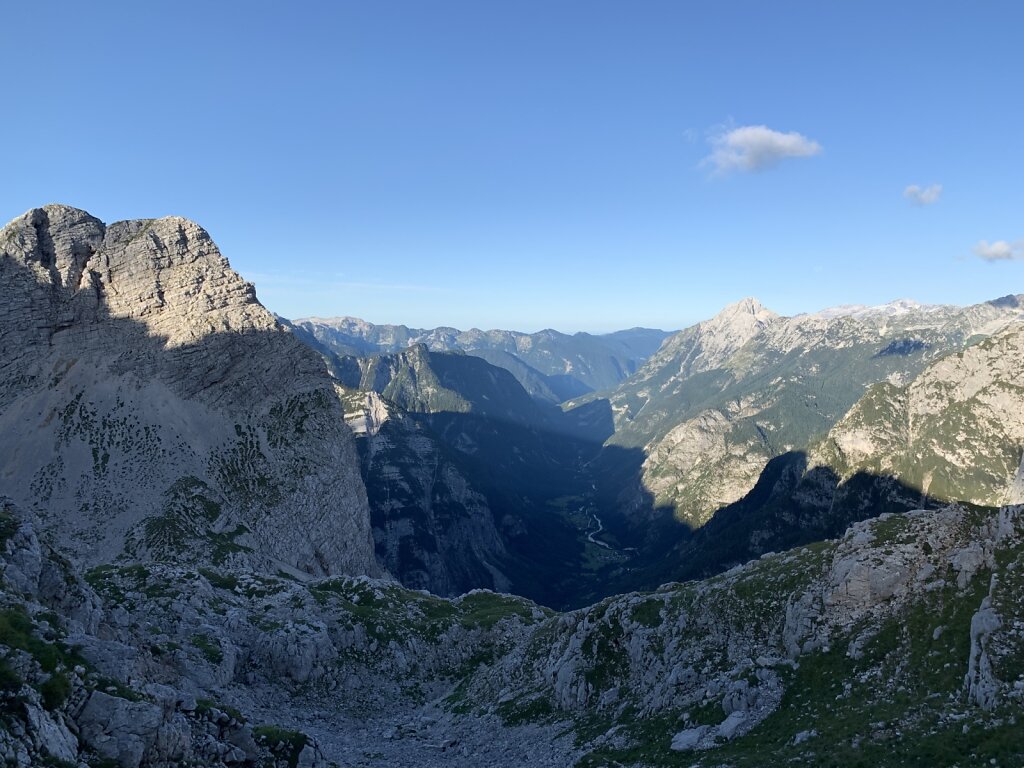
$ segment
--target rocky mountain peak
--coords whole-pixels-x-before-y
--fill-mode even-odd
[[[746,297],[724,307],[719,313],[709,320],[701,323],[702,328],[715,330],[732,329],[741,332],[761,329],[780,316],[763,305],[760,301],[753,297]]]
[[[743,312],[751,314],[756,314],[767,309],[756,297],[748,296],[725,306],[719,314],[723,314],[727,312]]]
[[[216,332],[269,331],[279,327],[273,315],[258,304],[254,287],[235,273],[202,226],[181,217],[124,221],[107,226],[82,210],[64,205],[50,205],[32,210],[10,222],[0,233],[0,249],[24,270],[18,285],[7,285],[8,291],[33,291],[33,286],[50,284],[48,302],[55,325],[48,330],[52,334],[68,326],[110,318],[129,319],[143,324],[150,335],[162,337],[168,345],[180,345]]]
[[[992,305],[996,307],[1015,309],[1021,308],[1024,304],[1024,294],[1008,294],[1008,295],[1000,297],[989,302]]]
[[[274,562],[313,573],[377,573],[369,530],[369,515],[354,446],[335,388],[319,357],[284,329],[257,300],[254,287],[234,272],[205,229],[180,216],[105,224],[81,210],[60,204],[30,210],[0,230],[0,431],[10,438],[0,448],[0,492],[44,518],[44,528],[81,561],[100,562],[119,556],[176,560],[230,553],[263,568]]]
[[[650,365],[658,366],[658,361],[670,357],[680,358],[680,371],[686,375],[719,367],[733,354],[751,339],[781,317],[765,307],[756,298],[747,297],[724,308],[712,318],[682,331],[667,341]]]

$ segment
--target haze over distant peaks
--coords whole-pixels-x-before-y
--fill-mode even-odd
[[[301,318],[291,322],[292,327],[320,346],[321,350],[344,357],[398,352],[414,344],[423,344],[433,351],[459,351],[486,359],[491,364],[509,370],[531,394],[543,400],[558,402],[593,391],[611,388],[636,371],[657,349],[670,332],[654,329],[636,328],[600,335],[581,332],[570,335],[549,328],[532,334],[514,331],[469,329],[465,331],[449,327],[426,329],[410,328],[404,325],[378,325],[353,317]]]

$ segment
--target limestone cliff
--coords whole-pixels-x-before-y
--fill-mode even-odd
[[[370,504],[374,538],[379,561],[406,587],[428,590],[441,596],[453,596],[481,587],[508,592],[511,582],[503,571],[509,558],[487,499],[464,474],[452,452],[429,428],[373,391],[350,391],[343,395],[347,411],[346,418],[356,436]]]

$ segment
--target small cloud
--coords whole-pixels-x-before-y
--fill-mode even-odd
[[[941,184],[933,184],[924,188],[915,184],[904,188],[903,196],[914,204],[922,206],[933,204],[938,201],[941,195],[943,188]]]
[[[1024,240],[1012,243],[1003,240],[990,243],[983,240],[974,246],[973,251],[976,256],[988,262],[1018,260],[1024,260]]]
[[[779,132],[762,125],[740,127],[715,133],[709,140],[713,151],[701,164],[711,165],[717,173],[727,173],[734,170],[747,171],[761,171],[775,166],[783,159],[815,156],[821,153],[822,148],[820,144],[796,132]]]

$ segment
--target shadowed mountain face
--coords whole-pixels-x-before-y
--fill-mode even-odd
[[[0,492],[36,514],[64,549],[87,563],[106,562],[121,556],[173,560],[242,560],[317,573],[378,573],[370,538],[369,514],[355,447],[332,382],[318,357],[281,328],[256,299],[254,289],[233,272],[203,229],[179,217],[106,225],[80,210],[56,205],[30,211],[0,230],[0,433]]]
[[[498,330],[482,331],[476,329],[461,331],[452,328],[412,329],[402,325],[376,325],[354,318],[298,319],[292,323],[325,349],[339,356],[367,356],[379,353],[395,353],[417,344],[422,344],[432,351],[461,351],[484,359],[511,372],[529,393],[540,400],[556,403],[594,391],[612,388],[630,375],[657,350],[661,343],[670,333],[655,329],[636,328],[603,335],[580,333],[569,335],[548,329],[532,334]]]
[[[348,387],[349,419],[356,431],[372,513],[378,557],[405,584],[450,595],[476,587],[505,588],[552,606],[577,605],[601,589],[602,574],[621,567],[630,556],[587,538],[597,528],[594,480],[591,468],[612,428],[611,414],[601,401],[568,412],[530,397],[510,372],[469,354],[428,351],[425,345],[416,345],[401,352],[358,359],[343,380]],[[639,471],[640,452],[620,451],[614,460],[631,475]]]

